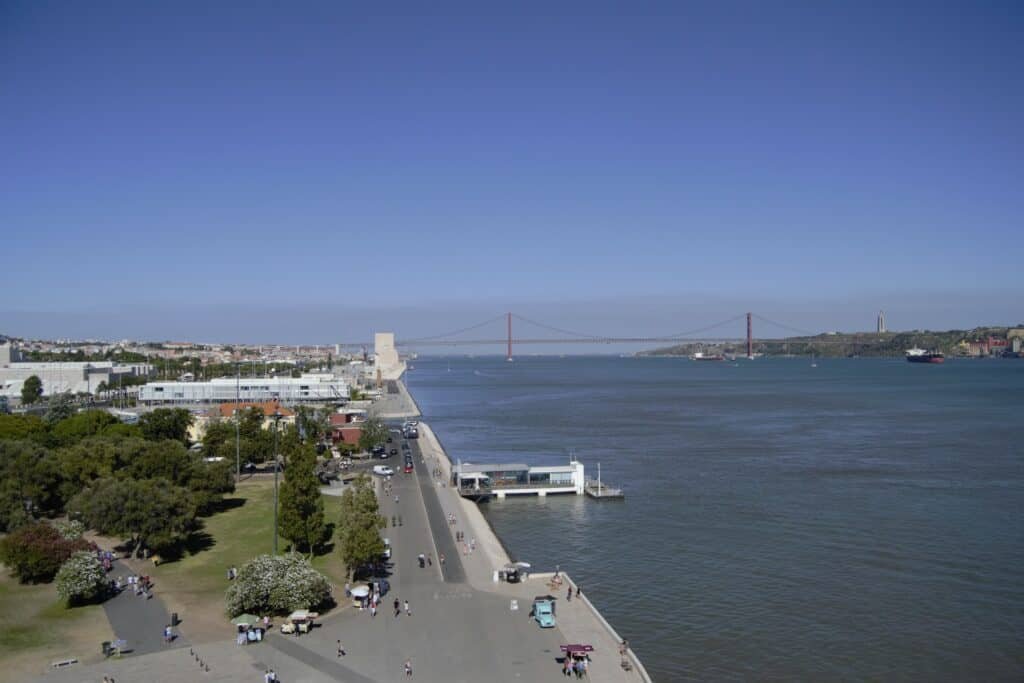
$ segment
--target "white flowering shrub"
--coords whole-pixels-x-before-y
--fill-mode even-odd
[[[242,567],[226,592],[227,611],[229,618],[243,613],[266,614],[284,614],[299,609],[318,609],[331,601],[331,586],[324,576],[312,568],[307,559],[300,555],[292,554],[283,556],[260,555]]]
[[[71,606],[93,602],[105,595],[108,585],[106,573],[95,552],[85,551],[80,551],[75,553],[61,566],[56,575],[56,586],[58,595],[66,605]]]
[[[64,539],[71,540],[75,540],[81,538],[85,531],[85,526],[81,521],[75,520],[56,520],[53,525]]]

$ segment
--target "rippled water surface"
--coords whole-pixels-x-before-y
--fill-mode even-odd
[[[621,635],[629,638],[655,680],[1022,680],[1024,667],[1024,361],[951,361],[942,366],[913,365],[897,360],[825,360],[771,359],[718,363],[668,359],[523,357],[512,363],[493,358],[418,359],[409,375],[410,388],[453,459],[536,464],[566,461],[571,448],[592,473],[600,461],[604,479],[627,490],[625,503],[597,502],[575,497],[522,498],[484,504],[484,511],[514,556],[540,567],[568,569]]]

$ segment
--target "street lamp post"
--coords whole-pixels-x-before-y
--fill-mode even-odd
[[[240,392],[240,366],[236,360],[236,391],[235,414],[236,438],[236,485],[240,480]]]
[[[276,411],[273,416],[274,420],[274,501],[274,522],[273,553],[275,557],[278,552],[278,491],[279,469],[280,465],[278,453],[278,440],[279,422],[282,415]]]

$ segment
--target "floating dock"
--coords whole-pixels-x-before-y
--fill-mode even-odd
[[[608,486],[599,480],[587,479],[585,485],[584,490],[586,495],[592,498],[599,499],[613,499],[624,500],[624,495],[622,489]]]

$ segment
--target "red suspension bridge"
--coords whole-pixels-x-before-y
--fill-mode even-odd
[[[513,346],[551,344],[745,344],[746,355],[752,357],[754,352],[753,319],[807,339],[786,338],[787,343],[811,343],[815,344],[844,343],[821,338],[818,334],[773,321],[753,313],[747,312],[710,325],[669,335],[633,336],[622,336],[590,334],[549,325],[509,312],[470,326],[435,335],[397,340],[396,344],[407,348],[494,345],[505,346],[508,359],[513,358]],[[745,318],[746,324],[746,336],[701,336],[740,322]],[[535,331],[518,337],[513,334],[513,321],[526,325],[528,330],[544,330],[548,335],[534,337]],[[340,346],[365,346],[365,342]]]

